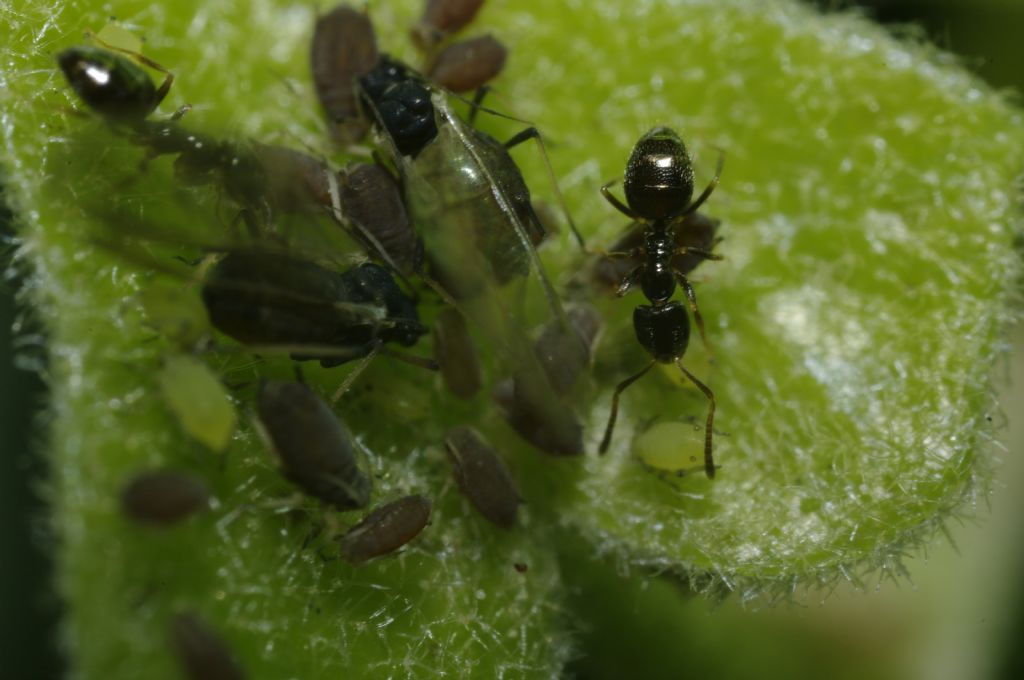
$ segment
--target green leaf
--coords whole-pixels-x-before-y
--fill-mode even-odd
[[[696,587],[740,590],[744,596],[896,566],[898,557],[984,489],[992,398],[987,380],[1010,312],[1010,290],[1018,275],[1015,180],[1024,159],[1024,122],[1019,111],[929,47],[898,43],[859,17],[821,15],[788,1],[555,4],[529,11],[496,4],[484,9],[473,30],[494,32],[512,51],[491,106],[539,124],[573,213],[592,247],[609,245],[626,225],[596,189],[622,171],[631,146],[647,128],[665,123],[681,132],[695,157],[699,181],[708,181],[719,147],[726,153],[725,173],[705,212],[720,219],[724,261],[705,263],[692,275],[714,349],[713,361],[695,341],[684,361],[716,393],[716,479],[660,477],[637,462],[631,441],[653,421],[704,419],[706,399],[670,372],[655,371],[625,393],[613,449],[603,458],[595,455],[615,384],[647,361],[631,334],[630,315],[639,298],[609,299],[585,286],[574,293],[597,301],[609,324],[595,361],[592,397],[581,401],[590,454],[581,460],[549,460],[517,442],[486,401],[456,405],[413,368],[377,361],[341,404],[343,416],[360,438],[376,476],[375,504],[412,491],[435,498],[434,522],[403,554],[356,569],[320,558],[322,510],[308,501],[293,513],[279,504],[291,491],[250,426],[243,426],[221,460],[187,438],[160,398],[157,376],[163,347],[128,302],[155,279],[142,265],[167,253],[112,252],[91,246],[90,234],[179,228],[184,243],[220,232],[231,217],[215,187],[181,187],[167,158],[138,170],[143,151],[96,120],[67,113],[77,103],[55,67],[55,53],[103,24],[110,12],[146,38],[146,54],[177,74],[160,116],[187,102],[195,107],[181,123],[207,133],[331,151],[309,83],[307,56],[313,7],[278,1],[246,6],[215,0],[162,7],[135,1],[108,6],[28,2],[5,8],[0,37],[9,52],[0,69],[3,180],[22,231],[20,254],[35,270],[29,288],[51,333],[53,497],[61,592],[69,604],[67,629],[75,666],[85,676],[170,677],[174,663],[165,633],[173,612],[194,609],[220,631],[254,677],[311,677],[360,669],[406,675],[552,676],[571,651],[559,564],[556,525],[568,527],[597,553],[616,555],[621,564],[676,572]],[[444,430],[465,421],[483,429],[511,462],[527,502],[510,534],[489,525],[456,492],[439,447]],[[160,533],[133,526],[117,512],[116,491],[133,473],[159,465],[188,469],[208,480],[216,501],[211,512]],[[384,48],[412,60],[405,34],[418,3],[404,0],[370,8]],[[289,370],[283,359],[263,367],[220,356],[218,369],[246,405],[259,378]],[[541,253],[560,287],[581,268],[581,257],[565,232]],[[536,194],[551,200],[536,153],[514,152]],[[336,372],[313,372],[309,379],[327,392],[343,380]],[[492,118],[482,124],[504,137],[516,128]],[[699,453],[701,432],[679,446]]]

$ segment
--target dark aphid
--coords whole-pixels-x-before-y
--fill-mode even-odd
[[[442,50],[432,62],[426,73],[432,81],[450,91],[459,93],[474,91],[497,76],[504,67],[508,52],[504,45],[490,35],[455,43]]]
[[[540,334],[534,344],[534,351],[544,368],[553,389],[560,395],[567,394],[575,384],[581,374],[589,367],[596,341],[603,327],[603,320],[597,309],[586,303],[567,307],[566,313],[569,323],[568,329],[556,320],[548,322],[542,329]]]
[[[279,254],[251,251],[229,253],[215,265],[202,285],[202,297],[214,327],[244,344],[290,349],[296,359],[318,359],[325,368],[367,356],[383,344],[393,342],[410,347],[427,331],[419,322],[415,303],[403,293],[387,269],[368,262],[341,274],[312,263]]]
[[[651,305],[639,305],[634,311],[634,328],[638,341],[654,357],[644,368],[617,385],[613,397],[611,412],[599,452],[605,453],[610,445],[621,393],[658,363],[675,363],[686,377],[705,394],[710,404],[706,423],[704,460],[706,476],[713,479],[715,472],[712,443],[715,400],[712,391],[682,365],[690,334],[689,318],[684,305],[671,299],[678,284],[685,292],[702,338],[706,336],[693,289],[683,273],[673,267],[673,259],[680,254],[694,255],[707,259],[722,259],[708,251],[698,248],[678,248],[676,230],[678,223],[697,211],[717,186],[722,166],[721,158],[714,178],[697,199],[693,201],[694,175],[691,161],[682,140],[669,128],[657,127],[642,136],[629,157],[624,182],[624,191],[628,205],[624,205],[609,192],[610,182],[601,187],[601,192],[614,207],[633,219],[644,223],[643,242],[638,248],[620,256],[640,259],[640,263],[621,280],[618,293],[622,296],[638,283]]]
[[[534,352],[544,370],[551,388],[557,397],[563,397],[569,393],[581,375],[590,364],[593,348],[604,322],[595,308],[584,304],[568,308],[566,315],[570,324],[565,326],[557,320],[547,322],[533,345]],[[564,399],[558,402],[562,407],[554,427],[552,414],[537,407],[546,403],[530,393],[530,383],[511,378],[499,383],[492,391],[492,397],[499,406],[507,422],[525,439],[541,450],[552,455],[572,455],[576,436],[582,436],[582,426],[575,412],[565,405]],[[572,438],[567,440],[563,432],[572,432]]]
[[[259,420],[266,431],[281,462],[282,474],[306,493],[343,511],[365,507],[370,501],[371,485],[369,478],[358,468],[352,436],[326,403],[304,384],[294,382],[270,381],[261,385],[257,400]]]
[[[415,43],[423,49],[431,49],[447,36],[460,30],[471,22],[485,0],[427,0],[424,12],[420,19],[410,32]]]
[[[135,60],[103,48],[92,46],[75,46],[62,51],[58,56],[59,65],[69,83],[79,97],[95,112],[111,122],[131,125],[142,121],[157,107],[167,94],[173,81],[173,75],[158,65],[139,55],[134,56],[147,65],[165,73],[165,79],[159,87],[155,87],[149,76]]]
[[[548,419],[545,426],[556,449],[567,455],[583,453],[582,430],[572,409],[554,394],[523,330],[556,318],[568,325],[558,297],[533,246],[545,233],[532,205],[529,190],[508,149],[531,138],[541,142],[537,129],[530,127],[503,144],[456,117],[444,93],[407,66],[382,53],[373,69],[357,79],[355,89],[367,118],[374,125],[391,166],[398,172],[410,220],[422,239],[426,263],[425,281],[448,302],[454,302],[474,331],[497,355],[502,373],[518,377],[522,400],[531,399],[531,414]],[[527,318],[528,313],[538,317],[536,309],[527,310],[522,302],[531,295],[527,287],[539,287],[536,297],[546,302],[541,318]]]
[[[369,72],[378,60],[378,54],[375,35],[369,19],[366,14],[342,5],[317,19],[311,49],[311,63],[314,83],[318,97],[332,127],[331,132],[341,142],[346,144],[361,140],[369,127],[368,122],[362,117],[353,88],[353,79]]]
[[[518,380],[514,378],[500,381],[493,388],[491,394],[493,400],[498,405],[505,420],[521,437],[542,452],[554,456],[573,456],[582,454],[583,426],[577,413],[547,386],[532,380]]]
[[[513,564],[515,569],[518,573],[525,574],[528,570],[528,565],[525,563],[517,562]]]
[[[710,217],[699,212],[693,212],[684,216],[675,227],[675,238],[676,252],[671,262],[672,269],[687,275],[708,258],[696,253],[703,251],[712,252],[719,239],[716,235],[720,220]],[[609,292],[616,292],[625,278],[642,263],[641,251],[647,224],[641,221],[631,225],[627,232],[608,249],[611,253],[637,253],[634,257],[612,257],[605,255],[597,257],[590,270],[591,281]]]
[[[369,515],[338,539],[341,557],[353,565],[359,565],[371,559],[392,553],[408,543],[418,535],[428,523],[432,507],[431,501],[422,495],[410,495],[374,509]]]
[[[478,393],[482,386],[483,381],[482,370],[477,352],[462,314],[458,310],[449,307],[440,312],[433,324],[434,356],[438,363],[443,381],[448,390],[461,399],[470,399]]]
[[[444,438],[449,458],[453,466],[453,472],[460,491],[485,518],[503,529],[511,529],[515,522],[518,506],[521,500],[509,471],[497,452],[472,427],[462,426],[451,429]]]
[[[173,618],[169,627],[169,635],[172,648],[185,675],[190,680],[244,680],[246,675],[221,637],[194,613],[188,612],[179,612]]]
[[[363,242],[369,253],[384,255],[399,272],[408,275],[420,269],[423,259],[422,243],[413,229],[404,205],[400,187],[390,173],[378,165],[352,163],[338,177],[341,219],[346,220],[354,225],[351,232],[355,238]]]
[[[520,404],[529,401],[530,419],[542,419],[548,445],[544,450],[562,455],[582,454],[582,430],[572,409],[556,397],[524,334],[524,329],[544,322],[526,319],[517,296],[523,290],[506,284],[525,277],[524,285],[539,285],[538,296],[546,302],[545,320],[554,318],[569,324],[532,243],[544,231],[534,211],[526,184],[505,145],[467,125],[453,114],[443,93],[433,91],[413,70],[383,55],[377,67],[360,81],[365,103],[390,145],[393,160],[400,173],[410,217],[423,238],[431,277],[449,299],[454,299],[467,320],[497,352],[505,374],[516,376]],[[532,128],[509,142],[513,144],[536,134]]]
[[[167,527],[178,523],[191,515],[208,508],[209,494],[207,487],[202,481],[190,475],[171,471],[154,471],[138,474],[122,490],[120,498],[123,512],[134,521],[152,526]]]

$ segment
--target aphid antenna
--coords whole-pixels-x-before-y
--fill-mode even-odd
[[[484,85],[477,89],[472,100],[467,100],[453,92],[449,95],[469,104],[470,110],[467,122],[473,126],[477,113],[481,111],[497,117],[513,121],[525,125],[526,129],[522,130],[504,143],[505,149],[510,149],[530,139],[534,139],[539,147],[549,181],[554,190],[559,207],[566,219],[572,233],[583,251],[588,252],[584,239],[578,229],[572,216],[551,164],[544,137],[537,126],[532,122],[482,106],[482,100],[492,89],[489,85]]]

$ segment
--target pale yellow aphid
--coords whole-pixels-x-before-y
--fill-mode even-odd
[[[166,359],[158,375],[158,381],[165,401],[185,431],[196,440],[215,451],[221,451],[228,445],[236,425],[236,413],[223,385],[206,363],[191,355],[175,355]]]
[[[664,421],[654,425],[634,439],[632,446],[632,452],[645,466],[657,471],[672,474],[681,475],[704,470],[704,429],[698,425],[677,421]]]

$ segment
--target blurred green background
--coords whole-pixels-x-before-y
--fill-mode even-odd
[[[714,608],[703,600],[685,600],[685,588],[664,582],[621,579],[611,571],[580,574],[576,609],[581,620],[606,624],[580,632],[585,656],[574,663],[570,672],[584,678],[649,677],[708,677],[994,679],[1024,676],[1024,595],[1020,574],[1024,565],[1024,470],[1024,421],[1012,416],[1024,410],[1024,328],[1018,327],[1006,340],[1012,356],[993,376],[1002,394],[1003,414],[995,414],[1004,448],[993,497],[978,499],[978,523],[951,527],[950,540],[933,545],[928,554],[907,559],[908,575],[882,574],[879,582],[839,588],[820,603],[748,610],[734,599]],[[0,283],[0,679],[60,677],[63,666],[57,641],[58,603],[50,587],[51,573],[40,488],[46,473],[46,462],[39,454],[46,433],[39,406],[45,402],[45,388],[39,374],[17,366],[41,366],[43,354],[30,316],[17,306],[12,295],[18,287],[17,268],[8,269],[11,227],[0,176],[0,237],[5,275]],[[855,4],[883,23],[906,27],[960,56],[964,64],[995,87],[1024,92],[1024,0],[865,0]],[[849,7],[851,3],[817,0],[825,12]]]

